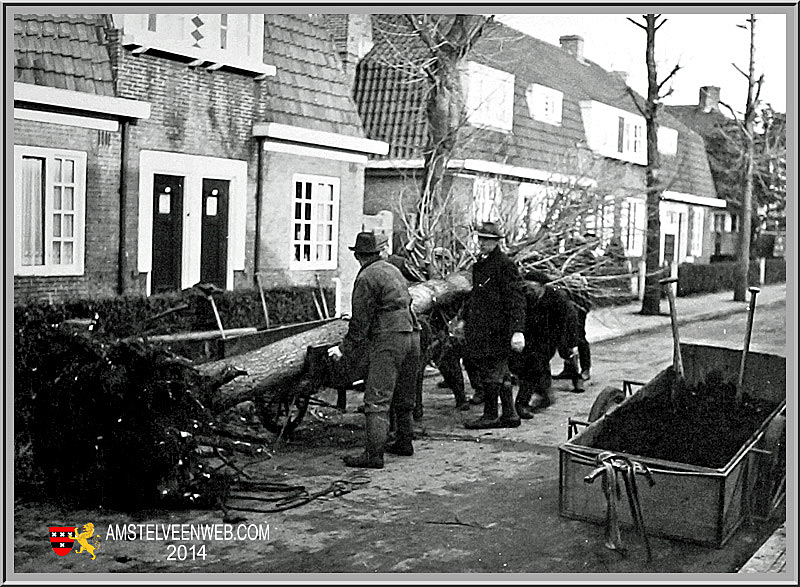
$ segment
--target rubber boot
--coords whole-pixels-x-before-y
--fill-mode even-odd
[[[465,428],[470,429],[476,429],[497,428],[499,423],[498,412],[498,403],[499,389],[500,385],[491,385],[484,389],[483,396],[483,402],[484,408],[483,415],[478,419],[465,423]]]
[[[387,413],[365,413],[365,448],[364,452],[358,455],[350,455],[343,457],[344,462],[346,466],[353,467],[377,469],[382,469],[384,465],[384,449],[389,425]]]
[[[404,411],[398,411],[395,416],[396,422],[396,431],[395,440],[387,444],[385,448],[386,453],[402,456],[412,456],[414,452],[412,440],[413,438],[413,416],[409,409]]]
[[[505,377],[499,393],[502,411],[502,413],[498,421],[498,427],[505,428],[513,428],[521,426],[521,420],[515,409],[513,398],[513,385],[510,377]]]
[[[535,416],[530,406],[530,402],[533,395],[533,386],[527,381],[521,379],[518,393],[515,402],[515,407],[518,414],[521,419],[531,419]]]

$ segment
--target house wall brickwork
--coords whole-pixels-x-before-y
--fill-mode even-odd
[[[79,276],[14,276],[14,303],[38,299],[51,299],[56,302],[69,298],[89,296],[110,296],[116,293],[118,277],[117,271],[119,244],[119,187],[120,167],[119,163],[121,140],[120,132],[102,131],[41,122],[16,119],[14,123],[14,144],[46,148],[61,148],[87,152],[86,184],[85,251],[84,274]]]
[[[356,234],[360,231],[364,212],[362,201],[358,195],[363,192],[364,173],[363,164],[358,163],[272,152],[264,152],[264,176],[270,179],[264,183],[261,229],[260,259],[262,282],[265,288],[283,287],[289,285],[315,285],[317,273],[324,288],[333,287],[332,279],[337,276],[341,279],[344,305],[348,308],[354,279],[359,267],[348,247],[354,243]],[[296,173],[337,178],[340,182],[340,195],[338,253],[338,267],[334,270],[288,270],[291,254],[290,244],[292,235],[294,177]],[[255,231],[255,209],[248,209],[248,250],[252,250]]]

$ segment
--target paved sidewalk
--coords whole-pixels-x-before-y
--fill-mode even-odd
[[[641,301],[621,306],[595,309],[588,314],[586,326],[587,340],[591,343],[649,331],[670,325],[668,300],[664,299],[661,303],[662,315],[646,316],[640,314]],[[748,292],[748,302],[734,302],[732,290],[717,293],[676,298],[676,308],[679,324],[699,321],[739,313],[746,313],[750,296]],[[786,573],[786,526],[784,522],[739,571],[741,573]],[[756,314],[759,307],[779,303],[786,300],[786,283],[762,286],[756,297]]]
[[[592,343],[632,334],[646,332],[670,325],[670,320],[668,300],[661,300],[661,314],[652,316],[640,315],[641,301],[621,306],[593,309],[588,315],[586,325],[587,340]],[[676,298],[676,308],[679,324],[710,319],[740,312],[746,313],[750,295],[748,292],[748,302],[734,302],[732,290],[710,294],[681,297]],[[759,306],[778,303],[786,299],[786,283],[762,286],[756,298],[756,313]]]

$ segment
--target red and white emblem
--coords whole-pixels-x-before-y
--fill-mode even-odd
[[[71,552],[73,546],[75,534],[75,526],[70,527],[49,527],[49,533],[51,545],[56,554],[60,556],[65,556]]]

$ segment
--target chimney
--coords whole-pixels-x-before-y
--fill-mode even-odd
[[[612,70],[611,75],[617,78],[623,83],[627,85],[629,75],[627,71],[613,71]]]
[[[716,86],[702,86],[699,91],[699,107],[705,112],[710,112],[713,110],[717,110],[719,106],[720,92],[720,88]]]
[[[566,36],[561,36],[559,40],[561,47],[580,62],[584,63],[583,52],[584,39],[580,36],[576,35],[570,35]]]

